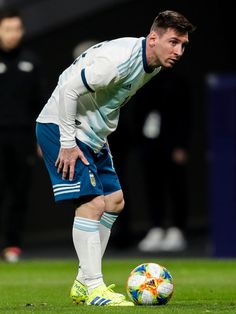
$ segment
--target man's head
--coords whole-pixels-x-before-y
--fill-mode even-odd
[[[151,27],[150,32],[147,39],[147,45],[146,49],[147,57],[147,62],[149,66],[154,68],[160,66],[168,68],[172,67],[180,58],[184,52],[185,48],[189,41],[188,35],[195,30],[195,27],[181,14],[177,12],[168,10],[159,13],[155,19]]]
[[[24,34],[24,29],[22,19],[20,15],[16,10],[11,9],[7,9],[5,10],[0,10],[0,45],[3,50],[8,51],[15,49],[20,43]]]

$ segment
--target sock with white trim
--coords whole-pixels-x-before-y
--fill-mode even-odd
[[[111,230],[112,226],[116,220],[119,214],[113,213],[104,212],[102,216],[100,221],[99,230],[101,245],[101,254],[103,258],[111,233]]]
[[[101,261],[102,257],[101,252],[101,244],[99,232],[99,221],[94,220],[80,217],[75,217],[74,220],[73,231],[72,235],[73,237],[73,241],[76,252],[79,259],[81,269],[77,276],[77,280],[78,280],[87,286],[88,292],[97,287],[104,284],[102,272],[101,267]]]
[[[102,258],[104,254],[110,237],[111,231],[112,226],[116,220],[118,216],[118,214],[112,213],[104,212],[101,218],[99,226],[99,230],[101,246],[101,256]],[[84,276],[82,271],[81,266],[79,266],[78,273],[76,279],[82,283],[85,284]]]

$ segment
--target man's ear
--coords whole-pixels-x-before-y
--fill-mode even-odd
[[[149,35],[149,44],[152,49],[154,46],[155,46],[158,39],[158,35],[155,31],[151,31]]]

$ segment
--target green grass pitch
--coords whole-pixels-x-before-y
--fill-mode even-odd
[[[182,313],[236,313],[236,260],[192,259],[130,259],[112,259],[108,258],[104,260],[103,268],[105,280],[107,284],[115,283],[117,292],[125,292],[126,281],[129,273],[134,267],[144,262],[156,262],[161,264],[169,270],[173,277],[175,286],[173,297],[167,305],[161,306],[136,306],[131,308],[123,307],[98,307],[78,305],[73,304],[69,298],[69,291],[76,273],[76,260],[72,259],[58,260],[25,260],[17,264],[7,264],[0,261],[0,313],[6,314],[37,313],[125,313]]]

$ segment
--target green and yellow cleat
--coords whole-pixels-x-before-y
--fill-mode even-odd
[[[74,303],[78,304],[82,304],[86,301],[87,297],[88,296],[86,287],[80,282],[77,280],[75,280],[72,287],[70,292],[70,296]]]
[[[105,306],[134,306],[134,303],[126,300],[124,295],[117,293],[115,293],[112,289],[116,285],[112,285],[108,286],[103,285],[96,288],[89,294],[88,295],[85,302],[86,305]]]

